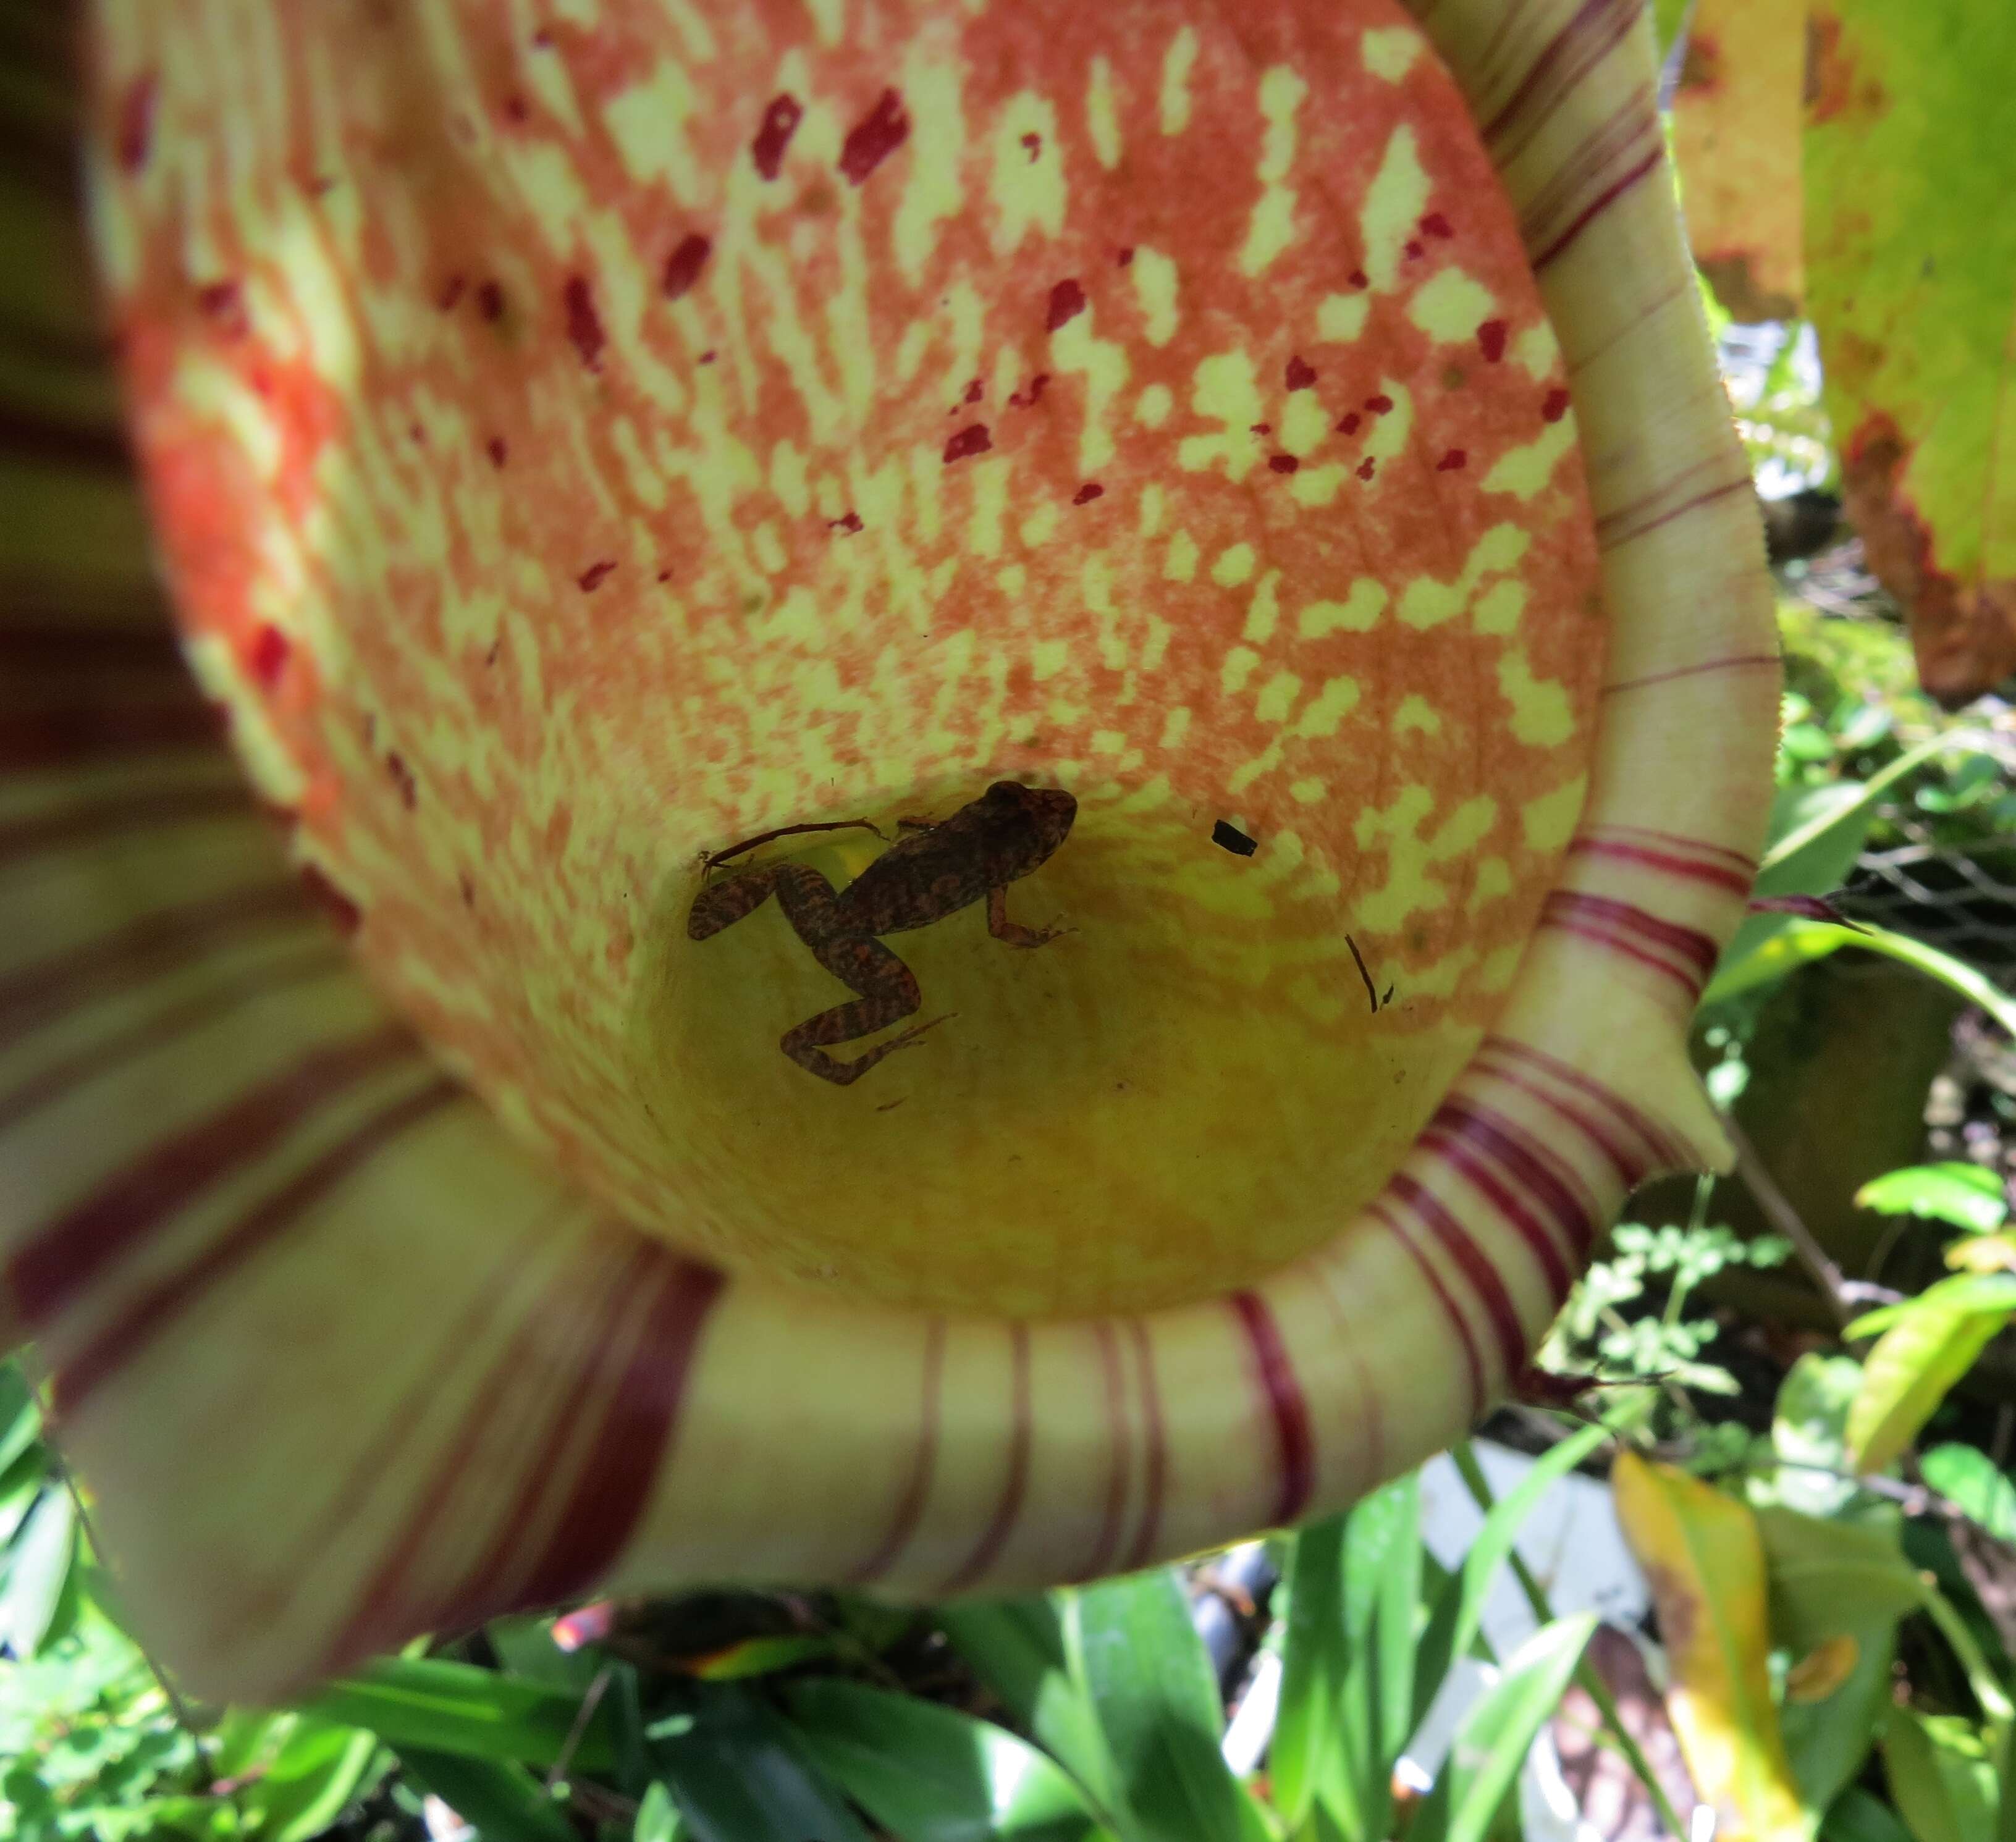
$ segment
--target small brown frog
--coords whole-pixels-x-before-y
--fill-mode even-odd
[[[1068,793],[1003,780],[940,823],[907,818],[898,822],[910,831],[838,893],[820,872],[802,863],[783,862],[749,867],[700,890],[689,916],[689,937],[703,941],[753,912],[775,893],[795,932],[824,967],[859,995],[859,1000],[824,1012],[785,1033],[779,1046],[793,1062],[834,1085],[849,1085],[889,1054],[912,1045],[945,1016],[914,1025],[850,1062],[827,1055],[826,1046],[860,1038],[915,1013],[921,1005],[920,989],[909,968],[878,937],[928,926],[986,898],[988,933],[1017,948],[1037,948],[1073,930],[1024,927],[1006,916],[1006,885],[1035,871],[1062,845],[1075,821],[1078,803]],[[747,844],[711,854],[710,862],[736,854]]]

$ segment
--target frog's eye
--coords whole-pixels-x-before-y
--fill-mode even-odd
[[[1026,790],[1020,783],[1004,779],[992,782],[986,790],[985,797],[988,798],[1021,798]]]

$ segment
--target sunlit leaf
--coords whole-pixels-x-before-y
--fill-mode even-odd
[[[649,1786],[640,1801],[632,1832],[632,1842],[679,1842],[682,1825],[675,1802],[664,1783],[655,1782]]]
[[[2016,1542],[2016,1483],[1977,1446],[1949,1442],[1931,1448],[1921,1455],[1920,1464],[1926,1483],[1950,1501],[1993,1535],[2004,1541]]]
[[[1690,248],[1723,305],[1738,322],[1785,319],[1797,313],[1801,291],[1800,95],[1805,58],[1805,8],[1802,0],[1697,0],[1689,25],[1686,55],[1672,102],[1672,142]]]
[[[1612,1487],[1620,1524],[1652,1590],[1672,1674],[1668,1705],[1687,1762],[1701,1797],[1717,1811],[1719,1836],[1760,1842],[1803,1842],[1809,1833],[1772,1698],[1768,1661],[1770,1646],[1764,1551],[1754,1516],[1744,1503],[1672,1467],[1625,1452],[1613,1467]]]
[[[2016,95],[2005,79],[2016,63],[2016,9],[1913,0],[1858,0],[1815,8],[1805,149],[1808,302],[1823,345],[1828,405],[1841,445],[1846,507],[1874,572],[1908,610],[1924,687],[1946,703],[1964,702],[2016,667],[2016,423],[2007,380],[2011,303],[2016,296],[2016,221],[2006,206],[2016,171]]]
[[[1948,1392],[2016,1310],[2016,1275],[1963,1275],[1941,1282],[1899,1307],[1885,1308],[1886,1328],[1863,1359],[1863,1381],[1849,1416],[1846,1452],[1852,1469],[1865,1473],[1883,1470],[1905,1449]]]
[[[1422,1573],[1418,1473],[1409,1473],[1369,1495],[1352,1511],[1345,1523],[1343,1542],[1343,1600],[1349,1662],[1338,1712],[1343,1782],[1338,1790],[1354,1803],[1358,1833],[1368,1838],[1384,1836],[1391,1826],[1393,1768],[1415,1725],[1416,1618]]]
[[[1342,1607],[1342,1545],[1345,1518],[1339,1516],[1312,1525],[1295,1535],[1287,1574],[1288,1608],[1283,1634],[1280,1700],[1268,1754],[1268,1769],[1275,1808],[1291,1832],[1303,1823],[1319,1786],[1334,1775],[1341,1738],[1337,1714],[1350,1656]]]
[[[983,1842],[988,1837],[1026,1839],[1026,1842],[1067,1842],[1092,1829],[1094,1815],[1078,1787],[1053,1762],[1027,1742],[988,1722],[913,1697],[831,1679],[801,1682],[786,1691],[786,1702],[795,1729],[823,1771],[882,1828],[903,1842]]]
[[[1952,1243],[1945,1251],[1944,1263],[1953,1270],[1977,1274],[2016,1272],[2016,1234],[2001,1232],[1981,1235]]]
[[[1770,1494],[1791,1509],[1822,1516],[1838,1510],[1855,1493],[1856,1487],[1849,1478],[1833,1474],[1847,1472],[1845,1423],[1861,1381],[1861,1365],[1851,1356],[1809,1352],[1798,1358],[1781,1382],[1774,1405],[1770,1440],[1780,1467],[1767,1483]]]
[[[1894,1170],[1863,1185],[1855,1194],[1856,1205],[1881,1214],[1912,1215],[1940,1221],[1972,1232],[1986,1233],[2000,1227],[2010,1214],[2003,1182],[1997,1171],[1971,1163],[1953,1161]]]
[[[239,1796],[246,1813],[256,1820],[260,1842],[311,1842],[330,1828],[341,1811],[388,1763],[375,1735],[304,1718],[296,1718],[283,1746]]]
[[[5,1588],[0,1590],[0,1639],[17,1659],[35,1656],[56,1617],[76,1552],[74,1502],[67,1489],[46,1488],[27,1518],[9,1560]]]
[[[1927,1718],[1907,1707],[1892,1707],[1885,1724],[1882,1743],[1886,1775],[1894,1804],[1916,1842],[1995,1842],[1999,1796],[1994,1770],[1978,1735],[1964,1722],[1952,1718]]]

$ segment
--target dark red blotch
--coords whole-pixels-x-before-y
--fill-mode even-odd
[[[870,112],[849,131],[843,144],[838,166],[851,184],[860,185],[874,170],[908,138],[910,124],[897,91],[885,89]]]
[[[788,93],[780,93],[769,103],[751,148],[753,160],[761,177],[767,181],[776,179],[779,171],[784,153],[804,113],[801,104]]]

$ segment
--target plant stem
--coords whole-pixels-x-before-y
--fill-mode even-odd
[[[1685,1842],[1690,1831],[1676,1811],[1639,1743],[1625,1727],[1610,1687],[1585,1657],[1577,1666],[1574,1679],[1595,1703],[1607,1736],[1622,1753],[1644,1788],[1674,1842]],[[1452,1448],[1451,1456],[1471,1496],[1483,1513],[1489,1516],[1496,1501],[1467,1441]],[[1555,1616],[1545,1591],[1514,1546],[1509,1555],[1510,1563],[1535,1618],[1543,1626],[1553,1622]]]
[[[1953,1650],[1998,1739],[2010,1730],[2016,1711],[1955,1606],[1924,1575],[1923,1606]],[[1991,1743],[1990,1751],[1999,1754],[2000,1745]]]

